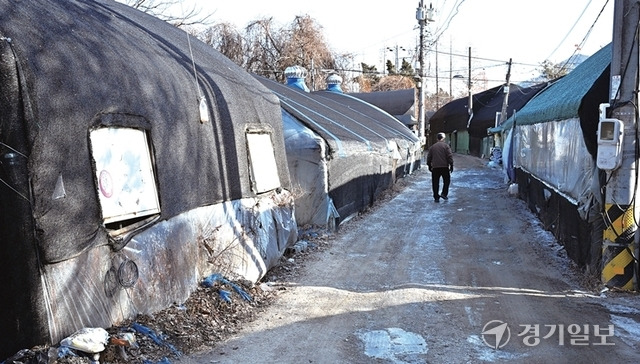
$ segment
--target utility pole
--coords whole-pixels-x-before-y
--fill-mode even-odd
[[[428,22],[433,22],[434,20],[433,16],[434,10],[432,6],[428,9],[424,6],[424,0],[420,0],[416,13],[416,18],[418,21],[420,30],[419,43],[419,73],[418,92],[419,96],[418,104],[419,112],[418,116],[419,128],[419,136],[421,143],[426,144],[427,138],[427,129],[425,123],[425,109],[424,105],[425,91],[424,59],[425,49],[425,28]]]
[[[507,71],[505,87],[503,89],[504,94],[503,103],[500,116],[499,125],[501,125],[507,118],[508,101],[510,89],[510,80],[511,72],[512,60],[511,57],[508,63],[508,69]]]
[[[504,93],[504,97],[502,100],[502,108],[500,111],[500,120],[496,126],[501,125],[507,119],[507,115],[509,107],[509,93],[511,86],[511,58],[509,58],[509,64],[508,62],[509,67],[507,67],[507,81],[504,86],[502,90]],[[493,145],[496,146],[496,137],[494,134],[493,141]]]
[[[395,52],[395,72],[398,73],[400,72],[399,57],[399,50],[405,51],[407,50],[403,47],[396,45],[395,48],[387,47],[388,50],[392,52],[396,51]],[[385,67],[386,69],[386,65],[385,63]]]
[[[435,60],[436,80],[436,109],[439,109],[439,79],[438,74],[439,76],[438,61],[438,43],[436,40],[435,47]]]
[[[508,63],[508,68],[506,77],[506,81],[505,85],[503,89],[504,95],[499,121],[497,126],[503,124],[507,118],[508,108],[508,102],[510,90],[510,81],[512,61],[511,57]],[[497,135],[494,134],[494,147],[496,144]]]
[[[622,160],[619,168],[607,171],[606,185],[603,186],[605,200],[603,213],[605,228],[603,233],[602,250],[602,281],[606,286],[629,290],[638,289],[638,232],[634,217],[638,216],[638,206],[635,199],[638,180],[638,163],[636,151],[636,127],[638,115],[634,106],[637,105],[638,75],[638,41],[635,37],[639,20],[640,5],[637,1],[615,0],[611,70],[610,97],[610,116],[606,117],[621,120],[623,132],[621,153]]]
[[[452,101],[453,99],[453,90],[452,83],[453,79],[452,70],[452,42],[450,37],[449,61],[449,98],[447,102]]]
[[[467,82],[468,90],[468,115],[472,116],[473,110],[472,111],[473,104],[472,92],[471,67],[471,47],[469,47],[468,50],[468,84]]]

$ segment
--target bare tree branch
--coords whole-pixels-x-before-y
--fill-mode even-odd
[[[208,25],[211,14],[202,14],[201,9],[194,6],[188,9],[183,9],[180,0],[116,0],[125,4],[166,21],[177,27],[181,27],[197,25]],[[181,15],[172,14],[172,9],[175,13],[177,9],[181,9],[182,13]]]

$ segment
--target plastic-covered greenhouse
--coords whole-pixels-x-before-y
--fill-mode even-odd
[[[293,67],[287,70],[288,85],[283,84],[261,77],[255,76],[280,98],[289,168],[295,197],[296,219],[298,225],[336,226],[370,206],[383,191],[391,187],[397,179],[410,173],[420,165],[420,144],[414,133],[396,118],[376,107],[357,98],[344,94],[334,84],[331,90],[309,92],[304,83],[304,69]]]
[[[599,117],[599,104],[608,102],[611,54],[611,45],[608,45],[583,62],[567,75],[551,83],[499,128],[505,137],[504,164],[509,179],[518,183],[519,194],[565,247],[570,257],[580,265],[595,266],[599,265],[602,236],[602,198],[600,184],[600,174],[595,162],[597,150],[596,134]]]
[[[150,313],[186,299],[203,277],[216,272],[257,280],[279,260],[288,244],[295,242],[297,236],[278,98],[250,75],[211,48],[168,23],[113,1],[0,0],[0,203],[0,272],[4,282],[0,308],[0,355],[8,356],[17,350],[37,344],[53,343],[83,327],[107,327],[140,313]]]

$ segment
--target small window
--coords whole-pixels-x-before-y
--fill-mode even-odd
[[[145,217],[160,213],[160,208],[151,155],[146,133],[141,130],[129,128],[107,127],[91,131],[90,138],[93,158],[95,162],[95,172],[99,199],[105,226],[112,230],[121,229],[125,226],[134,224],[138,225]]]
[[[270,134],[262,132],[249,132],[246,134],[249,154],[251,173],[255,190],[258,193],[266,192],[280,187],[281,186],[273,147]]]

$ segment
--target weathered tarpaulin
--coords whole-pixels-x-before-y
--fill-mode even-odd
[[[552,82],[527,103],[525,107],[507,120],[501,127],[509,142],[505,151],[508,178],[517,181],[520,195],[566,248],[570,257],[579,264],[595,267],[600,264],[599,251],[602,239],[602,203],[601,174],[596,165],[597,144],[596,140],[600,104],[608,102],[611,54],[611,44],[604,47],[586,60],[565,76]]]
[[[309,92],[296,85],[305,81],[301,79],[286,85],[261,77],[255,76],[280,98],[283,111],[288,162],[294,189],[299,188],[302,194],[296,194],[296,219],[299,224],[331,225],[333,221],[338,224],[360,212],[372,204],[381,193],[392,186],[396,179],[419,167],[420,155],[419,140],[408,127],[389,114],[376,107],[357,98],[336,91],[325,91]]]
[[[242,275],[256,281],[297,237],[283,137],[279,100],[259,82],[216,51],[169,24],[114,1],[0,0],[0,271],[5,283],[1,301],[0,338],[0,356],[8,356],[12,350],[57,340],[84,326],[105,326],[141,312],[151,312],[187,298],[201,277],[216,271]]]

